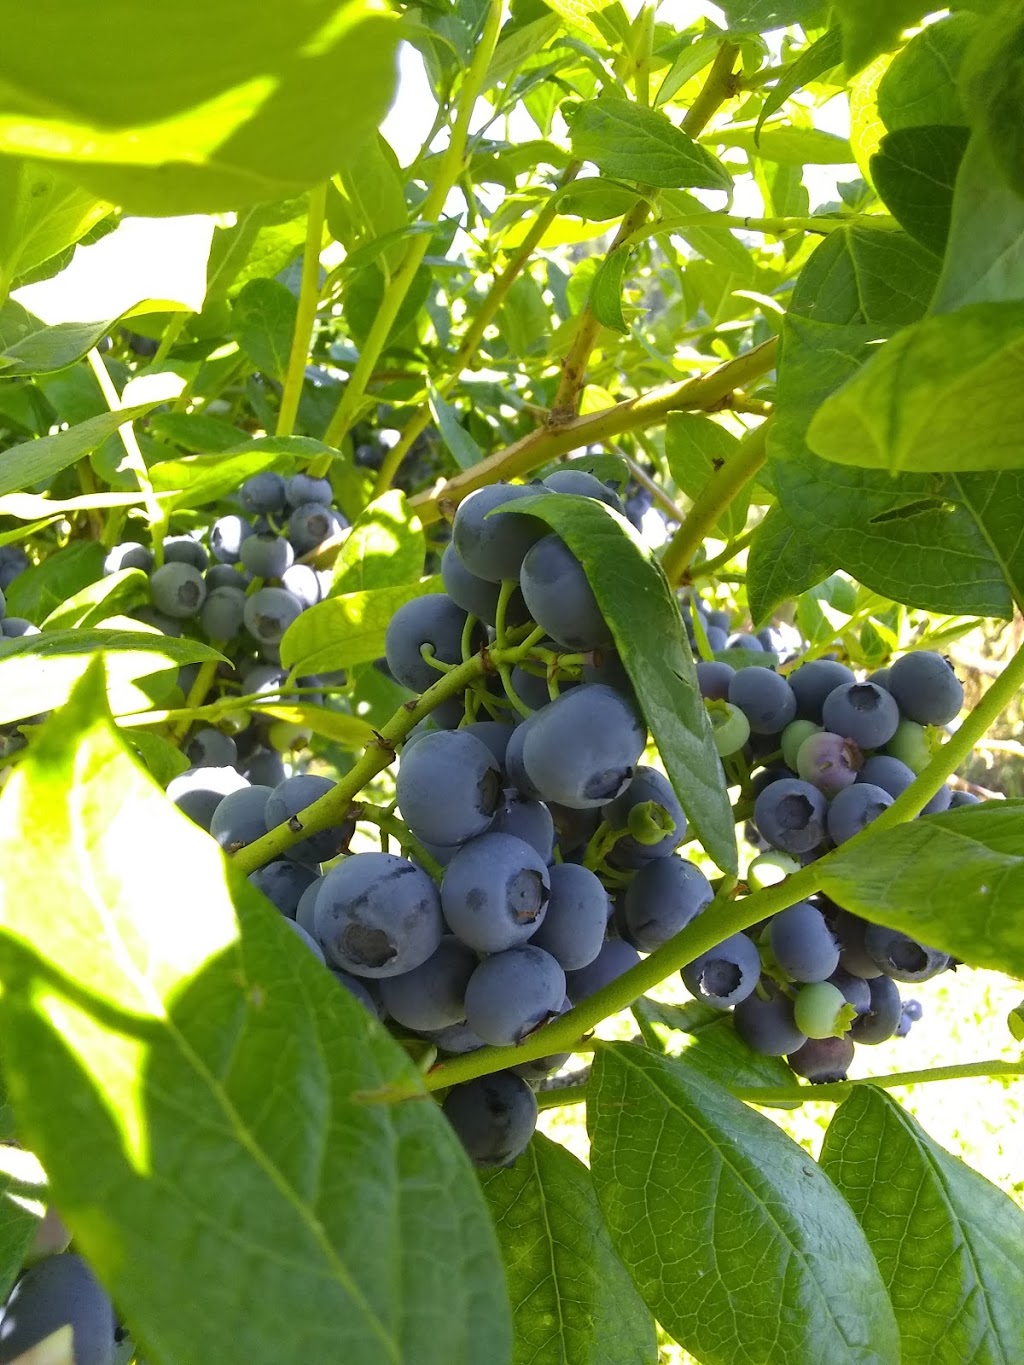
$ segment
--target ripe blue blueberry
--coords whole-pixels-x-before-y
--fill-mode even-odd
[[[491,751],[483,741],[463,730],[429,732],[417,743],[403,752],[396,784],[396,797],[402,816],[417,837],[434,844],[450,846],[462,844],[484,833],[503,802],[501,770]]]
[[[404,974],[383,978],[380,989],[382,1001],[389,1014],[402,1026],[416,1031],[443,1029],[465,1020],[465,994],[470,979],[478,965],[477,955],[453,935],[445,935],[441,940],[435,952],[419,966]]]
[[[209,831],[214,812],[225,796],[232,792],[247,789],[250,783],[231,766],[218,768],[204,767],[193,767],[172,778],[166,789],[167,795],[182,812],[203,829]]]
[[[608,803],[624,791],[632,779],[647,738],[632,706],[612,688],[599,684],[585,684],[567,691],[536,713],[523,725],[522,763],[528,777],[543,799],[578,808],[598,807]]]
[[[205,600],[207,589],[202,573],[191,564],[180,562],[166,563],[150,577],[150,590],[153,604],[156,609],[175,620],[181,620],[197,615]]]
[[[235,639],[244,623],[246,596],[241,587],[227,587],[215,587],[208,594],[200,611],[200,623],[203,631],[211,641],[226,641]]]
[[[283,478],[274,472],[266,471],[250,477],[243,483],[239,492],[239,499],[244,510],[249,513],[262,514],[272,514],[282,511],[285,505],[286,484]]]
[[[592,474],[587,471],[567,467],[555,471],[542,480],[544,487],[558,493],[589,497],[603,502],[621,514],[625,514],[622,501],[618,494]]]
[[[948,969],[951,959],[946,953],[918,942],[904,933],[881,925],[869,924],[865,932],[864,943],[867,953],[877,964],[885,975],[899,981],[916,983],[926,981]]]
[[[385,633],[385,647],[388,666],[397,682],[415,692],[423,692],[441,678],[441,673],[423,658],[422,651],[425,645],[441,663],[455,663],[461,660],[461,641],[467,613],[444,594],[425,594],[402,605],[392,616]]]
[[[241,545],[239,558],[245,569],[255,577],[267,579],[280,579],[288,568],[293,564],[295,556],[291,543],[286,539],[271,532],[249,536]]]
[[[185,753],[193,767],[213,767],[224,768],[234,766],[238,758],[237,746],[231,737],[212,727],[200,727],[189,740]]]
[[[295,508],[311,503],[330,505],[333,495],[329,480],[300,473],[288,478],[285,487],[285,499],[290,507]]]
[[[504,793],[503,800],[488,828],[488,832],[507,834],[522,840],[532,846],[546,863],[551,863],[554,841],[554,825],[551,813],[544,803],[524,797],[513,788]]]
[[[763,988],[768,996],[764,998],[756,991],[749,995],[734,1008],[734,1024],[737,1034],[747,1046],[760,1055],[780,1057],[798,1050],[806,1041],[806,1036],[797,1027],[794,1020],[792,1002],[768,981]]]
[[[0,1362],[6,1365],[36,1352],[45,1340],[62,1329],[71,1328],[66,1353],[62,1356],[47,1355],[47,1359],[73,1360],[74,1365],[113,1365],[115,1354],[115,1315],[111,1301],[84,1260],[75,1253],[65,1252],[41,1260],[29,1268],[14,1287],[4,1309],[0,1333]]]
[[[316,936],[331,961],[346,971],[360,977],[394,977],[421,965],[436,951],[444,930],[437,890],[427,873],[402,857],[382,853],[358,853],[345,858],[324,876],[315,905]]]
[[[229,793],[219,802],[211,818],[209,832],[225,851],[230,853],[262,837],[267,831],[265,813],[271,789],[266,786],[247,786]]]
[[[524,498],[537,496],[539,489],[519,485],[495,484],[476,490],[459,504],[452,526],[453,543],[465,567],[478,578],[497,583],[505,579],[518,580],[524,557],[534,543],[549,532],[550,528],[537,518],[500,511],[488,516],[493,510]]]
[[[287,525],[287,536],[298,556],[305,555],[327,540],[338,534],[347,524],[344,518],[332,508],[318,502],[308,502],[294,509],[289,517]]]
[[[742,711],[748,720],[752,734],[778,736],[795,717],[797,705],[796,697],[787,680],[769,668],[751,667],[738,670],[730,681],[728,701]]]
[[[539,948],[529,944],[486,956],[474,970],[465,991],[465,1019],[476,1033],[492,1046],[515,1046],[560,1012],[566,993],[564,971],[553,956]]]
[[[550,874],[545,862],[533,847],[521,840],[505,834],[485,834],[461,846],[445,870],[440,892],[445,921],[452,931],[466,944],[479,952],[494,953],[525,943],[540,926],[546,911],[550,893]]]
[[[963,706],[964,691],[951,666],[942,655],[931,651],[917,651],[903,656],[891,665],[888,687],[898,704],[903,716],[923,725],[944,725],[955,719]]]
[[[696,662],[696,670],[699,689],[702,697],[707,700],[727,701],[730,682],[737,671],[730,665],[722,661],[701,661]]]
[[[627,788],[603,809],[602,816],[612,829],[636,830],[637,838],[632,832],[620,839],[615,848],[616,858],[630,860],[630,865],[656,858],[667,858],[684,840],[687,830],[687,821],[677,796],[668,779],[659,770],[646,766],[638,766]],[[659,828],[665,831],[659,839],[655,837]]]
[[[746,934],[737,933],[710,949],[682,968],[680,974],[686,989],[697,999],[717,1009],[729,1009],[745,999],[755,990],[760,976],[761,964],[757,947]]]
[[[288,627],[302,612],[301,604],[285,589],[276,587],[263,587],[247,598],[244,611],[244,622],[251,635],[262,645],[279,645]]]
[[[914,782],[915,774],[907,765],[891,755],[883,754],[875,754],[866,759],[858,775],[858,782],[871,784],[887,792],[895,799]]]
[[[891,693],[875,684],[854,682],[837,687],[826,697],[822,711],[822,719],[826,730],[851,740],[863,750],[880,748],[891,740],[899,724],[900,718],[899,708]]]
[[[754,809],[754,822],[760,834],[771,846],[794,855],[806,854],[818,847],[824,839],[828,806],[825,798],[815,786],[797,779],[781,779],[770,784],[756,797]]]
[[[267,831],[286,823],[297,833],[302,827],[302,813],[315,802],[333,790],[336,784],[329,778],[312,774],[297,774],[283,780],[272,792],[266,803],[265,818]],[[284,856],[292,861],[314,866],[331,859],[347,849],[355,823],[350,818],[328,827],[290,846]]]
[[[852,838],[878,817],[887,808],[893,804],[893,797],[886,791],[869,783],[857,783],[837,793],[829,808],[827,820],[829,836],[837,846]]]
[[[315,570],[305,564],[292,564],[280,575],[281,586],[294,596],[304,610],[320,602],[323,595],[321,581]]]
[[[850,1036],[855,1043],[875,1045],[886,1041],[896,1033],[902,1013],[902,1006],[898,988],[888,975],[880,975],[867,983],[870,995],[868,1010],[852,1022]]]
[[[787,1061],[793,1072],[815,1084],[837,1083],[845,1080],[854,1057],[855,1047],[849,1036],[809,1039],[796,1051],[787,1056]]]
[[[582,566],[559,536],[550,534],[537,541],[524,556],[520,576],[520,584],[524,600],[531,616],[556,642],[568,650],[585,651],[610,645],[612,637]]]
[[[713,889],[704,874],[695,864],[678,857],[672,856],[645,863],[636,873],[625,892],[623,914],[629,937],[634,946],[642,952],[652,952],[696,918],[714,898]]]
[[[799,718],[821,723],[824,703],[827,697],[836,687],[855,682],[855,676],[851,669],[836,661],[821,659],[803,665],[787,676],[788,680],[797,698],[797,714]]]
[[[287,859],[281,859],[269,863],[249,875],[248,879],[287,919],[296,919],[300,899],[309,887],[320,880],[315,872],[308,868]]]
[[[577,971],[589,965],[598,955],[604,942],[608,916],[609,895],[595,873],[577,864],[561,863],[549,868],[550,892],[546,914],[530,940],[531,944],[543,949],[556,959],[564,971]]]
[[[575,1006],[622,975],[640,962],[639,954],[633,946],[621,938],[607,938],[595,959],[584,968],[568,972],[566,978],[566,990],[568,997]]]
[[[784,909],[772,918],[769,928],[769,942],[775,962],[790,981],[809,983],[824,981],[834,973],[839,963],[839,948],[821,912],[804,900]]]
[[[201,573],[205,571],[209,565],[209,556],[206,550],[198,541],[187,535],[165,537],[163,544],[164,564],[175,563],[189,564]]]
[[[253,527],[249,521],[237,515],[231,514],[218,518],[211,527],[209,536],[211,553],[218,563],[231,566],[239,562],[243,542],[253,535]]]
[[[490,1074],[451,1088],[443,1102],[442,1110],[475,1166],[484,1168],[510,1165],[525,1150],[536,1127],[538,1108],[535,1096],[528,1083],[508,1070]]]
[[[138,569],[148,574],[152,570],[154,562],[153,552],[149,547],[133,542],[115,545],[107,554],[104,560],[103,571],[105,576],[128,569]],[[3,589],[7,588],[10,584],[3,584]]]

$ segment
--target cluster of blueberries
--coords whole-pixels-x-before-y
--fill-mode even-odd
[[[698,662],[697,672],[720,752],[759,767],[749,784],[754,806],[751,837],[765,852],[751,864],[750,879],[793,871],[855,836],[891,805],[929,762],[946,726],[962,710],[963,689],[947,660],[937,653],[920,649],[859,681],[847,666],[831,658],[808,662],[785,676],[768,667],[734,668],[722,661]],[[736,1030],[754,1051],[786,1057],[796,1073],[818,1082],[845,1079],[857,1043],[876,1044],[906,1032],[921,1012],[917,1001],[902,1002],[896,983],[921,983],[954,965],[948,955],[890,929],[868,923],[822,896],[787,908],[751,934],[737,934],[683,970],[690,991],[718,1008],[733,1008]],[[943,786],[921,812],[924,816],[978,801],[972,794]]]

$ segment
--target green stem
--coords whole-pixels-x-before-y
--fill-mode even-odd
[[[718,52],[702,88],[682,121],[682,130],[694,139],[701,133],[722,104],[735,95],[737,88],[734,66],[739,50],[738,46],[730,42],[724,42]]]
[[[175,344],[183,329],[189,314],[184,312],[180,312],[173,315],[164,331],[157,350],[149,364],[149,368],[155,369],[164,361]]]
[[[556,457],[591,443],[602,443],[632,430],[657,426],[673,411],[719,409],[732,392],[775,367],[778,342],[773,338],[704,375],[664,387],[556,426],[538,429],[447,481],[439,490],[418,494],[410,503],[424,525],[440,519],[443,509],[456,504],[471,492],[484,485],[521,476]]]
[[[327,185],[325,181],[310,191],[298,306],[276,427],[277,436],[288,436],[293,433],[304,381],[319,298],[320,255],[326,211]]]
[[[516,254],[510,259],[502,273],[497,276],[458,348],[449,375],[438,387],[442,397],[446,397],[456,385],[463,370],[475,356],[485,331],[495,317],[514,282],[525,269],[548,228],[557,216],[560,205],[559,191],[567,186],[578,174],[583,164],[577,161],[569,164],[562,175],[558,188],[540,211]],[[386,453],[376,480],[374,496],[380,496],[390,487],[401,464],[414,442],[430,423],[432,415],[428,404],[423,404],[407,422],[398,441]]]
[[[997,1059],[868,1077],[834,1083],[772,1087],[732,1088],[731,1093],[737,1098],[752,1103],[769,1105],[781,1101],[797,1100],[803,1102],[824,1101],[838,1103],[847,1098],[856,1086],[871,1085],[887,1089],[937,1081],[1024,1076],[1024,1062],[1008,1062]]]
[[[587,1084],[581,1084],[544,1091],[539,1091],[536,1096],[539,1110],[544,1110],[587,1102]]]
[[[748,433],[731,456],[710,477],[666,549],[662,559],[662,567],[670,583],[677,584],[690,569],[694,556],[706,537],[733,500],[765,463],[767,456],[766,446],[769,418]]]
[[[220,660],[212,659],[203,662],[186,699],[185,711],[192,713],[202,708],[208,693],[215,680]],[[192,721],[191,715],[181,719],[172,729],[169,736],[173,743],[179,743],[187,733]]]
[[[394,838],[403,850],[409,852],[430,876],[436,881],[440,881],[444,869],[412,833],[409,829],[394,813],[375,806],[360,804],[354,812],[357,820],[373,824],[384,833]]]
[[[754,231],[772,236],[782,236],[796,231],[826,235],[844,227],[856,226],[881,231],[895,231],[899,229],[898,221],[887,215],[868,214],[825,216],[743,217],[721,213],[707,212],[660,219],[638,228],[623,245],[633,246],[653,236],[684,232],[688,228],[704,227]]]
[[[695,565],[680,579],[683,584],[707,577],[713,577],[718,570],[725,567],[740,553],[750,545],[756,532],[756,527],[734,539],[721,553],[710,560]]]
[[[166,526],[166,517],[156,496],[132,423],[128,421],[118,428],[118,433],[125,451],[127,465],[135,476],[139,488],[144,496],[148,520],[153,536],[153,550],[157,568],[163,563],[163,550],[162,541]],[[110,411],[117,412],[123,405],[99,351],[93,347],[87,354],[87,361],[95,377]]]
[[[634,81],[634,87],[637,103],[648,108],[651,102],[650,81],[653,49],[655,11],[656,6],[652,4],[645,4],[638,19],[638,27]]]
[[[375,369],[399,311],[429,246],[430,236],[424,233],[411,238],[401,263],[386,288],[369,335],[325,435],[326,443],[337,447],[348,433],[362,406],[370,377]],[[496,45],[502,17],[502,0],[490,0],[482,31],[459,94],[458,111],[447,149],[441,159],[436,178],[420,210],[420,220],[428,222],[439,219],[446,200],[462,171],[471,117]],[[323,475],[325,456],[310,466],[311,473]]]

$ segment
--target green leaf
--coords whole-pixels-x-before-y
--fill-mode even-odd
[[[260,894],[226,864],[216,844],[175,810],[132,760],[102,711],[102,679],[94,672],[42,734],[3,792],[0,849],[5,888],[0,954],[5,1070],[26,1143],[40,1156],[62,1217],[135,1331],[161,1361],[215,1359],[225,1365],[278,1365],[285,1360],[324,1360],[340,1350],[352,1365],[418,1360],[427,1365],[505,1364],[511,1358],[508,1313],[494,1233],[470,1165],[435,1103],[365,1104],[359,1095],[391,1085],[416,1085],[416,1071],[377,1021],[335,983]],[[42,902],[32,893],[45,851],[49,892]],[[168,1259],[168,1245],[188,1246],[188,1257]]]
[[[891,1365],[899,1359],[899,1340],[890,1302],[863,1232],[834,1186],[809,1156],[768,1119],[751,1110],[694,1070],[634,1044],[597,1044],[587,1104],[593,1177],[613,1240],[643,1297],[663,1327],[706,1365],[733,1365],[744,1357],[761,1365],[819,1365],[823,1359],[848,1365]]]
[[[148,603],[150,599],[148,575],[139,569],[127,569],[117,571],[93,582],[59,602],[41,624],[44,630],[61,630],[98,625],[103,620],[114,615],[126,615],[137,606]]]
[[[404,180],[394,151],[380,133],[375,133],[354,149],[337,177],[358,228],[353,248],[402,230],[408,225],[408,212],[404,192]],[[393,272],[400,263],[405,251],[404,242],[398,241],[384,252],[387,268]]]
[[[768,92],[761,112],[755,125],[754,136],[755,145],[759,145],[760,134],[765,121],[781,108],[792,95],[838,65],[842,57],[842,35],[839,27],[833,27],[801,53],[793,63],[785,69],[773,88]]]
[[[111,206],[57,173],[52,167],[14,155],[0,156],[0,280],[5,286],[0,296],[18,279],[80,240],[111,211]],[[5,33],[9,29],[5,15]],[[2,63],[0,59],[0,80],[2,76]]]
[[[586,221],[603,221],[620,218],[635,205],[640,197],[636,191],[600,177],[587,177],[571,183],[559,196],[559,209],[563,216],[578,217]]]
[[[608,8],[613,4],[612,0],[544,0],[547,7],[563,18],[573,27],[583,30],[592,40],[596,40],[600,45],[604,45],[604,36],[596,21],[602,10]]]
[[[880,196],[904,229],[921,244],[938,255],[943,254],[949,233],[956,176],[969,139],[969,130],[961,127],[925,126],[904,128],[883,136],[878,150],[870,159],[870,172]]]
[[[837,568],[837,562],[826,546],[800,529],[780,505],[774,505],[767,513],[755,532],[747,559],[747,596],[750,613],[755,626],[762,626],[782,603],[801,594],[830,575]]]
[[[932,256],[905,234],[858,227],[843,227],[833,232],[818,246],[797,278],[789,314],[832,324],[873,324],[879,337],[890,329],[918,320],[926,311],[937,280],[938,266]]]
[[[0,1295],[7,1296],[23,1266],[45,1210],[47,1195],[46,1175],[34,1154],[5,1142],[0,1147]],[[9,1106],[4,1102],[2,1109],[9,1112]],[[12,1135],[3,1133],[5,1139]]]
[[[214,453],[238,448],[244,433],[227,421],[200,413],[161,411],[153,414],[147,425],[148,431],[151,435],[191,452]]]
[[[147,680],[157,674],[166,677],[165,695],[173,685],[177,665],[223,657],[206,643],[182,637],[170,637],[140,628],[137,632],[100,628],[61,630],[0,641],[0,725],[40,714],[62,705],[100,650],[106,654],[110,708],[120,715],[151,708],[153,699]]]
[[[165,499],[163,505],[169,510],[205,506],[230,495],[251,475],[268,469],[287,470],[297,460],[307,459],[318,454],[335,454],[333,450],[319,442],[300,437],[264,437],[237,445],[233,448],[205,455],[186,456],[153,464],[150,469],[151,480],[157,493],[181,490],[176,496]]]
[[[3,347],[0,357],[0,372],[5,379],[26,375],[47,374],[62,370],[84,357],[100,340],[128,318],[152,311],[164,311],[177,305],[142,303],[113,320],[85,323],[71,322],[47,326],[13,300],[8,300],[0,312],[0,337]]]
[[[503,340],[512,356],[519,358],[546,353],[551,334],[551,314],[540,287],[530,275],[523,273],[514,280],[500,307],[497,322]]]
[[[458,409],[445,401],[436,387],[431,382],[428,387],[430,409],[437,423],[446,446],[461,469],[469,469],[483,458],[483,451],[459,420]]]
[[[722,7],[730,31],[760,33],[797,24],[807,27],[814,27],[819,23],[826,9],[823,0],[724,0]]]
[[[890,1294],[899,1325],[904,1365],[926,1365],[939,1360],[1009,1362],[1024,1358],[1024,1321],[1020,1313],[1024,1282],[1020,1250],[1024,1240],[1024,1214],[1004,1192],[937,1145],[890,1095],[872,1086],[857,1086],[837,1110],[824,1137],[820,1163],[847,1200],[865,1231]]]
[[[6,592],[7,614],[20,616],[40,625],[67,601],[96,582],[102,573],[105,553],[99,543],[88,541],[73,541],[17,576]]]
[[[189,767],[189,760],[177,746],[159,734],[139,728],[125,728],[121,733],[126,744],[139,758],[153,779],[161,788],[165,788],[171,780]]]
[[[623,316],[622,305],[623,276],[632,254],[630,246],[620,246],[608,254],[601,263],[592,282],[588,301],[595,318],[603,325],[623,334],[628,334],[629,328]]]
[[[964,125],[968,122],[957,85],[957,77],[967,46],[980,24],[976,15],[961,13],[928,25],[897,53],[881,78],[877,93],[879,114],[888,131],[924,125]]]
[[[256,368],[273,378],[282,380],[286,371],[297,310],[297,299],[287,287],[275,280],[258,278],[246,284],[235,299],[233,311],[234,328],[241,347]]]
[[[343,309],[347,325],[357,345],[364,344],[379,312],[386,288],[384,276],[378,264],[370,264],[349,273],[344,283]],[[425,304],[432,282],[432,273],[429,266],[423,264],[416,272],[389,334],[387,342],[392,343],[417,316]]]
[[[1024,889],[1024,800],[1007,800],[921,818],[874,836],[869,857],[839,849],[822,864],[823,889],[840,905],[875,922],[886,924],[975,966],[991,968],[1024,977],[1024,924],[1005,908],[1020,903]],[[942,867],[940,883],[932,876],[930,892],[924,892],[928,871]]]
[[[325,706],[311,706],[304,704],[294,706],[273,704],[266,706],[254,706],[252,710],[263,716],[270,716],[272,720],[283,720],[289,725],[296,725],[305,730],[311,730],[314,735],[321,735],[353,753],[360,753],[374,737],[373,726],[368,724],[358,716],[350,716],[346,711],[335,711]]]
[[[843,55],[848,75],[853,76],[880,54],[897,46],[902,31],[918,22],[931,7],[929,0],[833,0],[843,31]]]
[[[574,156],[592,162],[605,174],[661,188],[683,187],[732,190],[732,176],[719,160],[684,133],[664,113],[606,96],[562,109],[569,126]]]
[[[931,306],[932,313],[950,313],[967,304],[987,301],[1000,302],[1024,297],[1024,202],[1006,183],[998,173],[986,143],[973,136],[960,165],[953,197],[952,218],[942,271]]]
[[[49,483],[56,474],[92,452],[125,423],[145,415],[158,404],[155,400],[113,412],[100,414],[59,432],[15,445],[4,452],[0,475],[0,495],[18,491],[39,483]]]
[[[660,568],[629,523],[609,508],[595,500],[550,493],[515,502],[510,509],[545,520],[566,543],[584,569],[673,786],[693,828],[710,857],[724,872],[736,871],[735,829],[724,776],[697,684],[695,668],[677,604]]]
[[[795,164],[852,164],[855,160],[849,141],[834,134],[819,129],[781,124],[751,125],[728,125],[703,136],[702,143],[739,149],[767,160]]]
[[[530,22],[518,25],[508,32],[510,26],[506,24],[484,78],[481,94],[485,93],[497,84],[506,82],[527,59],[543,49],[561,28],[557,15],[551,14],[542,14]]]
[[[383,117],[393,92],[396,27],[387,14],[357,0],[311,0],[293,13],[274,7],[255,16],[240,0],[184,0],[171,11],[139,11],[131,0],[108,0],[100,17],[85,14],[75,0],[58,0],[43,13],[28,6],[13,7],[4,22],[6,60],[0,59],[0,152],[33,156],[64,168],[94,193],[141,214],[189,213],[233,209],[262,200],[279,200],[330,176]],[[131,33],[131,60],[126,60],[124,35]]]
[[[301,250],[305,237],[308,196],[302,195],[276,203],[258,205],[238,213],[232,226],[220,227],[215,231],[211,245],[207,270],[206,308],[238,293],[251,278],[272,278],[288,265]]]
[[[410,509],[404,494],[397,490],[391,490],[371,502],[351,528],[333,567],[333,579],[330,596],[395,586],[416,581],[423,575],[426,544],[420,521]]]
[[[406,602],[428,593],[444,591],[439,575],[390,587],[385,587],[333,596],[303,612],[287,629],[280,646],[283,665],[301,675],[329,672],[372,661],[384,655],[385,630],[395,611]]]
[[[668,416],[665,438],[665,452],[672,478],[678,488],[692,500],[701,494],[713,473],[734,453],[739,440],[721,424],[706,416],[688,413],[673,413]],[[715,529],[722,539],[730,541],[742,533],[746,520],[750,499],[749,485],[730,502],[716,524]]]
[[[664,1045],[663,1052],[715,1083],[727,1081],[730,1086],[747,1088],[784,1086],[792,1083],[792,1073],[782,1058],[759,1056],[739,1039],[730,1016],[694,1000],[684,1005],[670,1005],[641,996],[630,1008],[638,1021],[652,1027]]]
[[[1019,195],[1024,195],[1024,172],[1022,166],[1024,147],[1020,116],[1021,103],[1024,96],[1024,18],[1017,0],[1004,0],[993,9],[984,8],[985,20],[966,55],[961,75],[961,92],[975,128],[986,140],[991,154],[1007,181]]]
[[[513,1317],[514,1344],[513,1365],[651,1365],[659,1358],[653,1322],[611,1243],[587,1167],[563,1147],[538,1133],[512,1167],[482,1173],[481,1181],[502,1250]]]
[[[1018,381],[1024,348],[1024,302],[974,304],[909,326],[881,347],[853,377],[823,402],[810,422],[807,439],[813,451],[834,462],[895,471],[962,471],[1010,468],[1024,465],[1020,440],[1024,427],[1024,391]]]

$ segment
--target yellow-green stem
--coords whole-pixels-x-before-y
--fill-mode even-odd
[[[276,427],[277,436],[288,436],[293,433],[303,385],[319,298],[319,262],[326,212],[327,182],[316,186],[310,191],[298,306]]]
[[[202,707],[215,679],[220,660],[211,659],[203,662],[186,699],[185,710],[192,711]],[[179,743],[188,731],[192,723],[191,717],[184,717],[172,727],[169,738],[175,743]]]
[[[162,537],[166,527],[166,518],[155,495],[147,466],[138,443],[133,424],[129,421],[118,428],[118,433],[125,451],[127,465],[135,476],[139,489],[144,495],[148,520],[153,536],[153,550],[157,567],[163,563]],[[99,351],[93,347],[87,354],[87,361],[97,381],[104,399],[111,412],[117,412],[123,405]]]
[[[689,570],[696,553],[725,510],[764,464],[767,457],[766,445],[768,425],[770,418],[747,434],[730,457],[710,477],[667,547],[662,558],[662,567],[671,584],[679,583]]]

